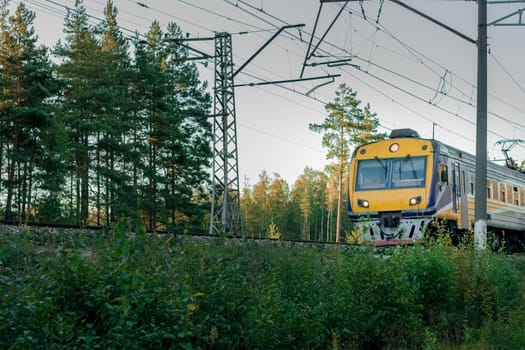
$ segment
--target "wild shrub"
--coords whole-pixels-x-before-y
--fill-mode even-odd
[[[446,318],[448,313],[454,308],[454,289],[452,277],[454,276],[454,266],[452,265],[448,255],[450,252],[449,246],[434,243],[432,249],[427,249],[422,246],[416,246],[412,249],[396,255],[391,263],[397,264],[399,269],[403,271],[404,277],[413,288],[413,301],[416,313],[421,317],[421,320],[426,327],[439,331],[443,331],[448,326]]]
[[[199,293],[192,290],[172,265],[161,240],[144,234],[132,236],[118,230],[98,242],[95,255],[87,255],[81,250],[65,250],[59,247],[54,252],[42,257],[33,273],[20,280],[9,280],[11,289],[2,291],[8,301],[13,300],[9,308],[11,315],[2,312],[0,322],[1,345],[14,348],[48,348],[52,346],[71,348],[162,348],[185,343],[190,344],[200,328],[192,319]],[[12,310],[18,310],[15,316]]]
[[[281,233],[278,228],[276,224],[273,222],[272,221],[269,225],[267,230],[265,234],[265,237],[269,239],[278,240],[281,238]]]
[[[325,295],[327,301],[328,328],[331,334],[335,334],[342,347],[362,349],[373,348],[420,348],[422,324],[417,315],[414,302],[415,292],[413,286],[406,277],[392,255],[376,255],[366,250],[348,252],[338,259],[336,265],[330,268],[329,276],[333,279],[333,287],[327,288],[329,295]]]
[[[0,311],[0,347],[9,349],[86,348],[174,349],[187,348],[242,349],[323,348],[346,349],[429,349],[443,347],[489,348],[516,345],[525,338],[523,299],[523,262],[501,254],[477,252],[467,245],[456,247],[436,239],[432,244],[378,251],[361,246],[338,246],[334,249],[269,240],[265,242],[219,240],[209,243],[175,237],[146,234],[139,226],[124,221],[112,231],[78,238],[78,242],[61,236],[28,238],[28,232],[21,235],[0,235],[0,292],[2,304]],[[505,340],[505,331],[514,333]]]
[[[471,328],[467,329],[464,344],[464,349],[522,349],[525,342],[525,307],[521,305],[512,310],[506,310],[506,317],[501,317],[495,320],[491,319],[486,319],[481,328]]]

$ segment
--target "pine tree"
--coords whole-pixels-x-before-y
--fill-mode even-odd
[[[209,121],[210,96],[205,91],[206,85],[200,83],[196,66],[186,62],[187,51],[175,41],[182,36],[180,29],[173,23],[168,25],[168,40],[164,40],[164,35],[157,21],[151,25],[145,44],[138,43],[136,47],[136,80],[135,87],[136,95],[141,107],[140,115],[144,128],[143,135],[148,156],[144,163],[141,200],[141,206],[146,216],[146,225],[153,229],[159,224],[166,226],[180,225],[188,222],[188,218],[202,211],[202,206],[194,203],[192,199],[196,189],[203,194],[208,177],[207,170],[211,156],[210,142],[211,138],[211,125]]]
[[[93,176],[93,164],[94,152],[99,125],[100,101],[106,98],[103,78],[101,74],[102,50],[96,38],[94,29],[89,25],[85,7],[82,0],[76,0],[74,9],[69,10],[65,19],[64,30],[66,34],[65,43],[59,42],[55,49],[56,56],[62,60],[57,68],[60,78],[66,83],[61,104],[61,113],[69,131],[69,148],[73,154],[73,161],[70,180],[73,190],[71,207],[72,211],[71,215],[77,223],[87,224],[89,219],[91,198],[90,187],[90,180]]]
[[[212,155],[210,146],[211,136],[211,124],[209,120],[209,112],[211,105],[211,97],[205,90],[207,84],[201,84],[196,66],[186,60],[188,55],[187,49],[175,41],[182,38],[182,33],[179,27],[174,23],[169,23],[167,29],[168,44],[166,48],[168,56],[167,62],[171,88],[169,92],[170,112],[168,116],[169,134],[163,148],[163,159],[165,179],[163,195],[166,213],[165,219],[166,223],[176,223],[182,217],[186,218],[197,211],[202,209],[191,200],[195,188],[201,191],[207,186],[209,176],[205,169],[209,167],[209,162]]]
[[[346,173],[351,153],[351,147],[362,143],[384,138],[387,135],[376,132],[379,124],[376,114],[371,112],[369,104],[367,104],[364,110],[360,107],[361,101],[357,99],[357,92],[353,90],[345,84],[341,84],[336,92],[336,96],[333,102],[328,103],[325,107],[328,115],[322,124],[310,124],[310,130],[324,134],[322,135],[322,145],[328,150],[327,155],[327,159],[335,159],[336,163],[332,166],[338,180],[337,220],[336,233],[336,242],[340,243],[343,186],[344,174]]]
[[[112,0],[107,1],[104,20],[98,27],[90,26],[82,0],[76,0],[74,8],[69,10],[64,21],[65,40],[56,45],[54,52],[59,61],[54,72],[45,48],[37,48],[31,25],[34,15],[20,5],[16,16],[10,17],[7,8],[9,0],[0,0],[0,81],[2,98],[0,104],[0,195],[6,198],[5,219],[22,218],[25,213],[36,213],[47,220],[65,219],[59,207],[68,202],[68,220],[77,223],[113,224],[120,216],[145,218],[148,228],[175,226],[185,229],[191,226],[201,227],[209,207],[206,192],[211,151],[211,125],[209,121],[211,98],[199,77],[196,65],[187,60],[188,50],[177,42],[183,35],[174,23],[168,24],[166,36],[157,21],[152,24],[145,45],[136,40],[134,55],[130,57],[128,43],[118,28],[117,11]],[[58,75],[61,86],[53,78]]]
[[[297,179],[294,184],[291,194],[291,206],[295,212],[292,218],[299,218],[301,222],[296,222],[296,227],[300,227],[300,234],[292,239],[309,240],[318,240],[321,231],[322,213],[326,210],[324,200],[326,184],[327,178],[325,174],[320,171],[315,170],[307,166],[301,175]]]
[[[266,171],[262,171],[259,177],[258,183],[253,186],[252,196],[253,200],[253,213],[254,219],[251,226],[254,233],[257,238],[262,238],[265,231],[271,221],[270,205],[268,196],[270,188],[271,179]]]
[[[246,181],[242,190],[240,201],[241,211],[243,216],[242,219],[244,232],[246,236],[252,238],[257,237],[253,228],[257,226],[255,217],[254,212],[254,203],[251,189],[248,185],[247,181]]]
[[[0,58],[2,88],[0,102],[1,129],[0,160],[3,166],[5,158],[6,180],[6,206],[4,216],[6,220],[29,220],[36,210],[34,205],[36,184],[44,182],[48,191],[55,189],[60,185],[61,174],[56,172],[60,161],[51,151],[58,151],[57,144],[50,143],[49,133],[59,133],[61,129],[50,112],[49,105],[46,101],[56,93],[58,86],[53,76],[52,65],[49,61],[47,47],[37,47],[37,37],[34,32],[33,23],[35,14],[27,9],[23,3],[19,4],[14,15],[9,17],[7,10],[8,1],[1,3],[1,27]]]
[[[163,48],[163,34],[159,23],[154,21],[146,35],[146,42],[137,41],[135,47],[135,70],[133,92],[140,108],[137,112],[137,117],[136,127],[140,126],[140,129],[134,129],[135,149],[146,156],[142,159],[143,165],[136,169],[137,175],[133,181],[139,192],[139,207],[143,213],[146,227],[150,229],[156,228],[161,208],[161,201],[159,195],[159,185],[162,181],[159,165],[159,150],[161,146],[164,130],[168,126],[163,124],[163,116],[168,113],[168,106],[166,93],[169,89],[169,84],[165,61],[166,57]]]
[[[1,76],[0,83],[0,90],[2,93],[2,98],[0,101],[0,135],[3,137],[0,137],[0,193],[3,194],[4,180],[5,177],[4,172],[7,166],[5,154],[9,148],[9,143],[5,136],[9,127],[9,123],[6,118],[7,114],[7,108],[9,108],[9,104],[6,104],[3,98],[5,89],[6,89],[8,80],[5,80],[5,69],[3,64],[0,64],[0,72]],[[8,11],[9,0],[1,0],[0,5],[0,63],[4,62],[7,56],[5,55],[9,52],[6,43],[9,43],[9,28],[8,24],[9,10]]]
[[[290,224],[289,217],[290,213],[289,211],[290,191],[289,186],[285,180],[278,174],[274,173],[269,189],[268,197],[269,199],[270,215],[271,221],[279,228],[283,238],[287,237],[288,233],[294,229]]]
[[[136,162],[142,159],[133,154],[132,138],[128,137],[137,126],[133,124],[134,118],[133,112],[137,107],[132,96],[129,92],[132,81],[131,61],[128,53],[129,45],[120,31],[117,21],[118,12],[112,0],[108,0],[104,11],[105,17],[100,27],[102,39],[101,44],[102,55],[100,76],[101,84],[106,87],[101,93],[99,111],[97,115],[98,123],[95,160],[96,164],[96,192],[97,222],[104,218],[106,226],[116,222],[122,216],[137,218],[138,213],[137,192],[133,182],[133,174],[131,170],[136,167]]]

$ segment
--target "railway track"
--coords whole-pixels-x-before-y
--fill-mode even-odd
[[[337,244],[333,242],[322,242],[295,240],[278,240],[266,238],[234,236],[226,235],[213,235],[206,233],[175,233],[167,231],[158,230],[156,231],[147,231],[148,234],[167,235],[172,235],[177,239],[208,243],[217,241],[226,242],[255,242],[263,244],[287,244],[301,246],[313,246],[327,248],[345,247],[352,248],[362,247],[361,245],[344,243]],[[22,233],[47,234],[58,234],[77,235],[89,233],[97,234],[102,233],[110,233],[116,227],[74,225],[68,224],[21,223],[17,222],[5,222],[0,221],[0,234],[18,234]],[[374,249],[379,250],[386,247],[373,247]]]

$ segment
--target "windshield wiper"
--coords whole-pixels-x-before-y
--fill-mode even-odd
[[[380,165],[384,170],[386,174],[387,168],[387,167],[385,163],[377,156],[374,157],[374,158]]]

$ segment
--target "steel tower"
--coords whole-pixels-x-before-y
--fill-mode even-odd
[[[238,172],[237,134],[236,121],[234,86],[234,78],[231,35],[227,33],[216,33],[215,38],[215,70],[214,93],[214,116],[213,157],[212,202],[210,224],[210,234],[215,234],[223,232],[233,235],[242,235],[243,231],[240,204],[239,177]]]

